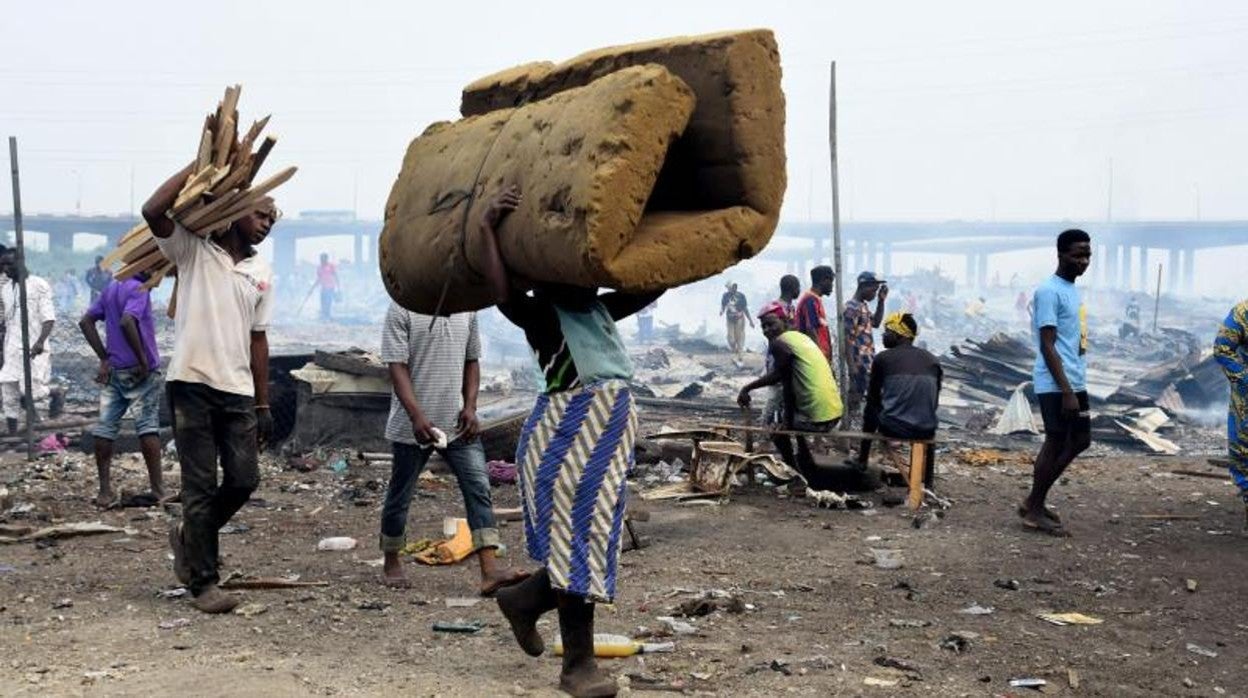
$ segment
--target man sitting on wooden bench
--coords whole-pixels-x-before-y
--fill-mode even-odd
[[[882,436],[901,439],[933,439],[937,428],[937,410],[943,372],[938,360],[929,352],[913,345],[918,332],[917,323],[911,314],[896,312],[885,318],[883,341],[886,350],[876,356],[870,374],[863,428],[866,433],[879,432]],[[867,466],[871,444],[870,440],[862,440],[856,464],[863,470]],[[931,478],[933,449],[927,449],[925,475]]]
[[[750,391],[780,383],[783,391],[784,430],[818,433],[830,431],[844,412],[839,390],[829,364],[819,347],[809,336],[790,328],[788,315],[783,305],[774,301],[764,306],[759,315],[761,329],[769,344],[767,374],[743,387],[738,395],[738,404],[745,408],[750,406]],[[787,434],[776,434],[771,438],[785,463],[804,476],[812,487],[819,488],[812,479],[818,476],[806,438],[797,437],[797,454],[794,453],[792,441]]]

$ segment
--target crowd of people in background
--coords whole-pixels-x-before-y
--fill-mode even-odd
[[[482,353],[477,314],[421,315],[391,304],[382,328],[381,359],[388,364],[395,392],[386,429],[395,456],[379,530],[384,584],[407,587],[398,557],[418,476],[433,451],[445,457],[460,484],[480,573],[480,593],[496,597],[521,649],[534,657],[545,651],[537,620],[557,609],[565,650],[561,686],[575,695],[597,695],[611,686],[593,660],[594,606],[615,598],[621,519],[638,418],[629,386],[633,367],[616,322],[637,314],[639,342],[654,341],[658,294],[633,294],[546,284],[527,292],[515,288],[497,247],[497,228],[523,197],[514,187],[492,198],[476,230],[485,260],[481,270],[503,316],[522,332],[540,367],[545,385],[523,430],[516,455],[527,551],[540,568],[526,572],[496,560],[499,543],[476,414]],[[77,326],[99,361],[100,413],[94,436],[99,507],[115,505],[110,465],[124,415],[132,411],[154,502],[179,497],[185,514],[169,533],[175,576],[190,589],[194,606],[207,613],[228,613],[239,599],[218,589],[218,533],[259,484],[257,458],[274,429],[268,401],[268,328],[273,312],[273,271],[254,247],[266,238],[278,215],[270,199],[216,240],[200,239],[164,216],[187,172],[166,181],[143,208],[160,250],[179,266],[174,352],[165,369],[158,349],[152,302],[144,274],[115,282],[99,256],[81,280],[68,271],[55,285],[28,272],[13,251],[0,247],[0,407],[13,434],[26,407],[46,399],[51,371],[51,334],[58,314],[74,307],[82,283],[91,299]],[[890,314],[888,282],[869,269],[856,274],[854,293],[830,322],[827,304],[837,282],[835,270],[822,264],[811,269],[808,289],[793,274],[779,278],[779,293],[754,315],[737,283],[728,283],[720,303],[728,348],[740,368],[747,325],[757,320],[765,343],[762,374],[741,387],[736,402],[752,408],[752,392],[767,389],[762,414],[778,454],[811,488],[824,489],[828,475],[812,454],[809,439],[838,429],[862,440],[846,465],[863,471],[869,463],[872,433],[898,440],[934,440],[943,373],[939,360],[919,344],[921,303],[911,290]],[[1030,294],[1020,293],[1013,304],[1020,324],[1025,320],[1036,349],[1032,381],[1045,429],[1029,492],[1016,508],[1024,529],[1056,536],[1069,535],[1065,521],[1047,502],[1051,488],[1092,441],[1087,381],[1088,317],[1078,280],[1091,265],[1092,238],[1082,230],[1066,230],[1056,238],[1057,270]],[[1234,307],[1217,333],[1213,351],[1232,385],[1227,434],[1231,474],[1243,494],[1248,527],[1248,305],[1247,300]],[[161,477],[158,409],[163,388],[169,397],[182,472],[180,492],[167,496]],[[320,321],[330,322],[342,289],[337,267],[322,253],[308,297],[320,289]],[[25,282],[31,389],[26,391],[19,288]],[[1141,333],[1139,302],[1129,301],[1119,334],[1126,339]],[[875,332],[881,332],[883,351],[876,352]],[[835,374],[843,361],[843,387]]]

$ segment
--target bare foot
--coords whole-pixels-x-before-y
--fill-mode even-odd
[[[517,642],[525,653],[534,657],[542,655],[545,648],[544,641],[535,626],[542,612],[525,591],[524,586],[501,589],[496,595],[496,600],[500,610],[508,621]]]
[[[512,568],[493,569],[489,574],[483,573],[480,588],[480,595],[484,597],[491,597],[501,589],[518,583],[529,577],[529,572]]]
[[[397,553],[386,553],[383,568],[382,580],[383,584],[389,587],[399,589],[407,589],[411,587],[411,584],[404,572]]]
[[[566,668],[561,672],[560,681],[560,688],[576,698],[607,698],[616,696],[618,689],[616,682],[606,673],[600,670],[592,660],[587,662]]]
[[[110,509],[116,504],[117,498],[111,490],[101,490],[93,502],[96,507],[102,509]]]

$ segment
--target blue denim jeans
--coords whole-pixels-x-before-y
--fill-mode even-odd
[[[138,378],[138,369],[110,369],[108,383],[102,386],[100,394],[99,421],[92,433],[97,438],[115,441],[119,435],[121,421],[132,405],[136,407],[135,422],[136,433],[140,436],[159,434],[159,412],[161,392],[160,372],[152,371],[142,382]]]
[[[464,499],[469,527],[472,533],[474,549],[499,548],[500,540],[493,513],[490,488],[483,446],[478,438],[468,442],[456,441],[439,451],[456,477]],[[394,442],[392,472],[382,513],[380,543],[383,552],[398,552],[406,543],[405,531],[409,508],[417,481],[434,449]]]

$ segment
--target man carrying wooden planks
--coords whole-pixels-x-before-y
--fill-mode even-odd
[[[254,247],[266,238],[278,217],[272,198],[257,199],[248,214],[233,222],[216,237],[199,237],[166,215],[193,171],[194,162],[163,183],[141,210],[162,254],[177,268],[175,343],[167,379],[182,477],[183,521],[169,531],[175,574],[190,589],[195,608],[207,613],[229,613],[239,601],[217,588],[218,532],[249,498],[258,483],[258,451],[271,435],[273,423],[268,404],[268,353],[267,330],[273,307],[272,269]],[[218,458],[223,476],[217,485]]]

